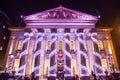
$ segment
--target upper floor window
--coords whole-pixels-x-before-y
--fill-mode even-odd
[[[21,50],[22,50],[22,45],[23,47],[22,42],[22,40],[19,40],[18,44],[18,48],[16,49]]]

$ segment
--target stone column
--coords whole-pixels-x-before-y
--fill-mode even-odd
[[[104,41],[103,41],[106,53],[108,56],[108,62],[109,70],[107,69],[110,73],[114,71],[115,70],[115,71],[118,70],[119,70],[116,56],[114,49],[114,48],[111,37],[110,38],[110,34],[109,36],[105,36],[105,37]],[[113,69],[114,69],[114,70],[113,70]]]
[[[34,44],[35,41],[32,39],[31,38],[28,42],[28,46],[27,51],[28,49],[28,54],[26,56],[26,63],[25,74],[27,75],[31,75],[32,71],[32,59],[33,55],[32,57],[33,52]]]
[[[27,32],[25,32],[24,35],[23,46],[22,50],[20,54],[20,58],[19,56],[20,60],[20,63],[17,75],[25,75],[25,72],[26,62],[28,51],[28,46],[29,42],[28,44],[30,38],[29,37],[30,34]]]
[[[81,72],[81,68],[79,67],[81,67],[80,62],[81,62],[79,50],[80,49],[79,42],[76,38],[76,42],[75,40],[76,44],[75,43],[76,47],[75,45],[76,51],[76,58],[77,68],[77,72],[80,77]]]
[[[89,67],[88,69],[90,76],[91,74],[91,72],[95,70],[94,69],[93,66],[95,62],[94,59],[94,50],[93,41],[92,41],[90,36],[91,34],[92,33],[88,32],[86,34],[86,43],[88,56],[88,61],[89,65],[88,63]]]
[[[86,34],[82,32],[78,34],[80,34],[78,37],[78,39],[80,47],[80,52],[79,50],[80,55],[81,63],[80,61],[81,71],[81,76],[87,76],[88,74],[87,61],[88,56],[86,52],[87,52],[86,49],[85,35]]]
[[[113,58],[113,62],[115,70],[116,71],[120,70],[119,69],[117,60],[114,48],[113,43],[111,38],[109,41],[110,42],[110,46],[112,51]]]
[[[17,36],[11,35],[10,38],[9,45],[8,49],[9,49],[7,52],[6,58],[6,62],[5,67],[7,68],[7,72],[11,72],[12,71],[13,61],[13,57],[15,56],[11,57],[13,55],[15,55],[13,53],[14,41],[16,37]]]
[[[40,63],[41,67],[40,65],[40,70],[41,80],[43,78],[44,72],[44,67],[45,63],[44,65],[45,61],[44,63],[45,59],[45,47],[46,49],[45,40],[44,38],[41,43],[41,52],[40,59]]]

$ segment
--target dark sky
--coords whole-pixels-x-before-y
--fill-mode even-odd
[[[58,7],[60,5],[65,6],[63,7],[69,8],[83,12],[94,15],[100,14],[101,18],[101,22],[106,23],[104,24],[108,24],[112,22],[116,17],[120,16],[120,2],[115,0],[111,1],[113,0],[3,0],[3,1],[1,0],[0,3],[0,10],[6,13],[10,19],[12,24],[16,24],[20,22],[20,16],[21,14],[26,16],[27,15],[28,15],[39,12],[53,8]]]

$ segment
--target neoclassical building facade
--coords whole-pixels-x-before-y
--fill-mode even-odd
[[[115,52],[110,33],[113,30],[110,28],[96,28],[95,25],[98,19],[96,16],[91,15],[77,11],[62,7],[59,7],[37,13],[28,16],[24,16],[23,19],[27,26],[23,28],[19,27],[12,27],[8,29],[11,31],[11,34],[8,47],[6,54],[5,65],[7,73],[8,72],[16,71],[16,75],[29,75],[33,72],[35,72],[36,76],[42,76],[40,77],[48,76],[52,76],[56,77],[58,71],[64,71],[64,76],[73,76],[77,74],[79,76],[90,76],[92,71],[98,75],[105,75],[105,73],[106,69],[109,73],[111,73],[118,70],[118,64],[116,58]]]

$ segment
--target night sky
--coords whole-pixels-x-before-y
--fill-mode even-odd
[[[111,24],[111,22],[113,22],[116,18],[120,16],[120,2],[118,1],[112,0],[114,1],[108,0],[6,0],[2,1],[2,0],[0,2],[0,10],[7,14],[8,18],[9,16],[10,21],[13,25],[18,24],[20,21],[20,15],[24,15],[25,16],[35,13],[39,12],[53,8],[57,7],[61,5],[64,7],[72,9],[86,13],[93,15],[100,15],[101,17],[100,19],[102,23],[107,24]]]

